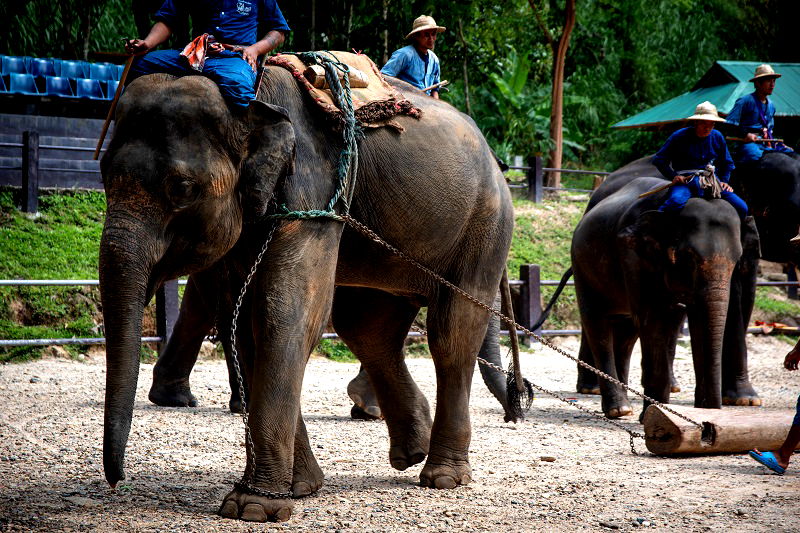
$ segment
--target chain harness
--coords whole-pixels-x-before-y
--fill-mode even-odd
[[[381,238],[377,233],[348,214],[354,188],[358,162],[358,140],[363,136],[355,118],[348,75],[349,67],[340,61],[331,53],[326,51],[333,59],[316,52],[297,53],[305,62],[315,62],[325,68],[327,81],[336,102],[345,115],[343,136],[345,145],[340,155],[337,187],[325,210],[290,211],[284,204],[279,207],[278,212],[267,217],[275,221],[245,280],[234,307],[231,328],[231,345],[232,357],[242,404],[242,418],[245,429],[247,457],[245,472],[240,482],[234,483],[234,487],[240,491],[271,499],[288,499],[294,496],[292,491],[280,492],[269,491],[253,486],[253,478],[255,471],[255,451],[250,428],[243,378],[236,345],[237,324],[243,300],[281,220],[301,220],[325,218],[344,223],[422,272],[432,279],[505,322],[513,325],[518,330],[597,375],[697,427],[706,435],[705,425],[697,422],[586,363],[504,315],[500,311],[481,301]],[[633,431],[625,426],[567,398],[559,393],[531,383],[534,388],[625,431],[629,434],[632,454],[638,455],[634,446],[634,438],[644,438],[644,434]],[[508,375],[506,370],[478,356],[478,363]],[[343,214],[336,213],[333,209],[341,201]],[[427,330],[411,327],[427,336]],[[337,70],[344,73],[341,84]]]

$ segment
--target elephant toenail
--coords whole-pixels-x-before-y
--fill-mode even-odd
[[[258,504],[252,503],[248,503],[244,508],[241,515],[241,519],[246,521],[257,522],[267,522],[267,516],[262,506]]]
[[[238,507],[236,503],[229,500],[225,501],[220,509],[219,515],[226,518],[238,519]]]

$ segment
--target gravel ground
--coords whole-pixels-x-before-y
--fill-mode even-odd
[[[744,455],[699,456],[679,459],[654,457],[637,441],[638,457],[630,453],[627,434],[540,393],[525,423],[515,425],[502,422],[502,410],[475,375],[471,407],[473,484],[453,490],[439,491],[418,487],[419,464],[404,472],[393,471],[388,462],[388,438],[384,422],[350,421],[346,386],[359,367],[313,357],[307,369],[303,398],[303,410],[313,448],[327,479],[318,494],[297,501],[293,518],[283,524],[253,524],[222,519],[214,513],[244,466],[243,431],[240,418],[227,412],[228,389],[224,361],[202,359],[192,375],[193,390],[202,404],[196,408],[160,408],[147,401],[152,365],[142,365],[126,465],[127,479],[113,492],[103,480],[101,456],[102,412],[105,367],[102,352],[82,362],[52,359],[0,367],[0,530],[5,531],[296,531],[574,531],[579,530],[798,531],[798,474],[792,470],[784,477],[772,475]],[[789,346],[775,339],[750,337],[752,378],[768,409],[793,409],[798,389],[798,376],[782,370],[781,361]],[[524,358],[525,375],[535,383],[574,396],[575,365],[554,352],[536,349]],[[693,376],[688,348],[680,347],[675,371],[684,388],[672,402],[692,405]],[[408,365],[424,393],[433,401],[435,381],[431,360],[410,358]],[[579,396],[579,402],[599,409],[599,397]],[[559,340],[564,347],[577,351],[577,338]],[[639,383],[636,356],[631,381]],[[624,423],[637,430],[636,414]]]

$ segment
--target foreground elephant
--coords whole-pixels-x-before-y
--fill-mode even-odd
[[[639,199],[639,195],[666,183],[661,178],[633,178],[620,188],[616,182],[610,195],[600,187],[573,235],[572,260],[583,331],[580,357],[621,381],[627,382],[631,351],[637,338],[641,339],[644,394],[662,402],[669,402],[671,367],[680,326],[688,314],[696,379],[695,407],[721,407],[722,390],[742,396],[755,396],[747,377],[745,333],[755,294],[755,274],[758,258],[758,238],[752,219],[742,224],[734,209],[722,200],[692,199],[680,213],[663,213],[654,210],[663,202],[666,192]],[[622,388],[600,380],[603,412],[611,418],[633,413]],[[725,358],[723,362],[723,340],[725,345]]]
[[[197,360],[200,348],[207,335],[216,329],[216,335],[224,349],[231,391],[229,406],[230,412],[242,413],[242,399],[231,356],[230,341],[230,327],[235,298],[245,279],[236,269],[236,263],[223,259],[207,269],[190,276],[182,299],[180,313],[172,334],[164,350],[159,356],[153,370],[153,381],[149,393],[149,400],[158,405],[176,407],[196,406],[198,403],[190,388],[190,374]],[[347,391],[354,403],[350,415],[356,419],[377,419],[382,417],[377,397],[366,370],[362,367],[356,377],[348,384]],[[486,385],[504,409],[504,420],[516,422],[516,417],[508,405],[506,374],[480,364],[481,374]],[[503,367],[499,346],[500,320],[492,316],[478,356],[498,366]],[[249,375],[251,361],[246,359],[243,363],[244,375]],[[499,296],[495,301],[495,308],[501,304]],[[241,319],[245,324],[249,317],[243,314]],[[247,386],[243,390],[247,397]]]
[[[468,404],[475,357],[487,329],[487,313],[429,278],[379,245],[330,219],[273,222],[260,217],[282,205],[294,210],[322,209],[333,194],[341,140],[310,107],[288,70],[270,66],[266,68],[261,92],[244,117],[232,116],[212,81],[201,77],[144,76],[130,84],[119,103],[115,133],[101,166],[109,204],[100,249],[100,281],[107,340],[107,377],[104,432],[104,470],[112,487],[124,477],[123,464],[135,396],[143,308],[161,282],[210,267],[239,242],[234,253],[243,273],[249,270],[270,234],[269,248],[252,281],[247,329],[251,329],[253,363],[249,409],[253,448],[245,475],[262,495],[237,486],[223,499],[221,515],[255,521],[289,519],[293,505],[290,496],[313,492],[322,482],[300,414],[300,394],[305,364],[325,325],[337,286],[333,317],[335,329],[361,360],[375,386],[390,433],[390,464],[401,470],[428,458],[419,476],[423,485],[448,489],[471,481],[468,451],[471,433]],[[484,302],[492,303],[500,280],[512,234],[513,216],[508,188],[488,146],[473,122],[450,106],[397,81],[396,88],[424,112],[421,121],[400,115],[394,119],[407,130],[402,135],[384,128],[367,131],[360,145],[360,159],[351,212],[385,239]],[[433,422],[427,404],[404,364],[401,346],[420,306],[428,306],[429,343],[437,375],[437,406]]]

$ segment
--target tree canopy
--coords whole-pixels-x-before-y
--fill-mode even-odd
[[[566,56],[563,85],[563,109],[564,165],[611,169],[653,150],[665,137],[658,133],[610,130],[608,125],[688,90],[716,60],[800,61],[792,26],[800,14],[800,1],[786,0],[577,0],[575,25]],[[438,2],[430,0],[308,0],[279,2],[293,31],[283,50],[331,49],[363,51],[380,65],[392,51],[405,44],[404,37],[415,17],[426,13],[448,28],[440,37],[435,50],[442,63],[442,77],[453,82],[443,98],[463,111],[469,111],[500,156],[544,154],[553,149],[550,139],[552,48],[535,15],[530,0]],[[129,0],[30,0],[0,3],[0,53],[63,58],[91,58],[94,52],[121,51],[120,38],[137,35]],[[566,0],[537,0],[541,18],[553,36],[561,34]]]

